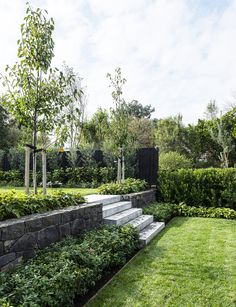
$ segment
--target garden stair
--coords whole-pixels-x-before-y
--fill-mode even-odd
[[[119,225],[131,225],[135,227],[139,232],[139,239],[142,246],[143,246],[149,243],[166,225],[162,222],[153,222],[153,215],[144,215],[141,208],[132,208],[132,204],[131,201],[123,201],[122,196],[114,195],[87,195],[87,203],[98,203],[98,202],[103,204],[103,220],[104,224],[121,226]]]

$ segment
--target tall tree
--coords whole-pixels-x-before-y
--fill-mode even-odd
[[[155,110],[151,105],[146,105],[144,106],[136,100],[133,100],[127,104],[127,109],[128,113],[131,117],[142,118],[146,118],[150,119],[152,114]]]
[[[51,62],[54,55],[54,42],[52,36],[54,28],[54,22],[52,18],[46,18],[47,12],[38,8],[34,11],[27,2],[26,16],[21,27],[21,39],[18,40],[18,55],[19,61],[12,67],[7,66],[6,71],[6,75],[2,75],[3,81],[3,85],[7,87],[7,91],[4,97],[5,104],[11,114],[17,119],[19,123],[32,131],[33,165],[33,177],[34,193],[37,193],[36,168],[36,157],[38,141],[38,132],[47,133],[55,128],[58,123],[59,119],[58,115],[64,107],[67,102],[63,95],[63,90],[67,82],[71,81],[64,78],[63,73],[51,68]]]
[[[108,72],[107,77],[110,81],[110,87],[113,87],[112,95],[114,106],[111,110],[111,133],[112,139],[114,146],[114,148],[118,155],[118,159],[117,180],[118,182],[124,179],[124,155],[125,147],[129,145],[130,135],[128,130],[129,120],[129,115],[127,111],[127,104],[123,96],[123,87],[126,82],[126,79],[122,77],[121,68],[116,68],[113,76]],[[121,170],[122,167],[122,172]]]
[[[68,143],[69,147],[70,155],[69,154],[70,161],[73,167],[75,167],[77,159],[77,152],[81,139],[82,131],[84,120],[85,111],[86,103],[86,97],[84,91],[82,87],[82,78],[78,74],[74,73],[73,68],[68,66],[65,63],[63,67],[63,72],[66,79],[67,80],[71,79],[72,81],[68,83],[64,90],[66,96],[68,100],[62,114],[64,118],[64,127],[63,132],[64,140]]]

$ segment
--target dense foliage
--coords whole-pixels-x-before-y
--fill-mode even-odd
[[[183,168],[183,169],[187,169],[192,168],[193,164],[191,160],[184,155],[177,152],[169,151],[171,152],[164,153],[166,152],[162,152],[159,157],[159,167],[161,170],[165,170],[172,171]]]
[[[70,206],[74,206],[85,202],[84,198],[79,194],[69,194],[62,192],[55,192],[49,195],[44,195],[40,194],[36,195],[31,194],[29,195],[17,193],[13,191],[9,192],[0,193],[0,221],[13,218],[18,218],[27,215],[35,213],[41,213],[43,212]]]
[[[224,169],[211,168],[207,169],[198,169],[194,170],[190,169],[181,169],[173,172],[163,171],[159,171],[159,182],[161,197],[162,201],[166,202],[177,203],[184,202],[188,205],[193,206],[199,206],[203,205],[206,207],[228,207],[236,209],[236,169],[234,168]]]
[[[54,171],[48,172],[47,176],[48,186],[57,187],[57,186],[78,187],[96,187],[103,183],[107,183],[113,181],[116,176],[116,172],[115,168],[111,167],[76,167],[78,168],[56,169]],[[23,172],[14,170],[10,171],[0,171],[0,186],[23,186],[24,184]],[[42,175],[39,171],[37,175],[39,182],[42,180]]]
[[[15,306],[71,306],[76,295],[83,295],[106,273],[124,264],[127,260],[135,251],[138,247],[138,233],[134,228],[126,226],[127,227],[103,227],[102,229],[85,234],[82,238],[69,238],[59,243],[54,244],[42,251],[33,259],[12,271],[0,274],[0,306],[4,301]]]
[[[145,190],[147,187],[146,181],[138,179],[129,178],[124,181],[125,182],[117,183],[113,183],[103,184],[103,185],[99,187],[99,193],[102,194],[116,194],[120,195],[125,194],[139,192]]]
[[[144,213],[147,214],[153,215],[155,220],[158,221],[169,222],[172,218],[176,216],[195,217],[218,218],[232,219],[236,219],[236,211],[232,209],[228,208],[215,208],[213,207],[209,208],[201,206],[200,207],[188,206],[186,204],[182,203],[178,205],[169,203],[154,203],[144,208]]]

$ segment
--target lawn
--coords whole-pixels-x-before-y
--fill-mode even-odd
[[[51,193],[54,191],[59,191],[59,190],[64,192],[71,193],[79,193],[84,196],[87,195],[92,194],[96,194],[98,193],[98,189],[86,188],[47,188],[47,192],[50,193]],[[17,192],[17,193],[21,193],[24,192],[24,187],[0,187],[0,192],[5,192],[13,190]],[[42,191],[42,188],[39,188],[38,190],[39,192]],[[31,187],[31,191],[33,190]]]
[[[105,307],[124,306],[130,307],[137,306],[214,306],[236,306],[236,221],[219,219],[195,218],[184,218],[180,217],[172,220],[159,236],[158,236],[129,263],[97,296],[94,300],[90,302],[87,306]]]

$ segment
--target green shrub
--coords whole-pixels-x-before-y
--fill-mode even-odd
[[[153,215],[155,220],[155,221],[164,222],[169,222],[172,218],[176,216],[177,212],[176,206],[175,204],[165,203],[154,203],[150,205],[143,209],[144,214]]]
[[[106,273],[113,269],[122,265],[126,262],[128,257],[132,255],[138,247],[138,231],[129,226],[124,227],[104,227],[98,230],[86,234],[82,237],[76,238],[68,238],[61,242],[54,244],[37,254],[35,258],[11,271],[0,274],[0,296],[3,302],[7,302],[16,306],[72,306],[75,296],[84,294],[95,285],[98,280]]]
[[[149,214],[154,216],[155,221],[169,222],[172,218],[176,216],[195,217],[218,218],[232,219],[236,219],[236,211],[232,209],[228,208],[219,208],[209,207],[209,208],[201,206],[200,207],[188,206],[186,204],[182,203],[178,205],[177,204],[163,203],[154,203],[144,208],[144,214]]]
[[[99,193],[102,194],[116,194],[120,195],[125,194],[139,192],[145,190],[147,187],[147,183],[143,180],[131,178],[129,178],[124,181],[125,182],[119,183],[113,183],[103,184],[103,185],[99,187]]]
[[[236,209],[236,169],[232,168],[224,169],[211,168],[207,169],[201,169],[191,170],[182,169],[173,172],[165,171],[159,171],[159,183],[161,198],[162,202],[175,203],[183,202],[190,206],[201,206],[203,203],[205,207],[228,207]]]
[[[37,194],[39,195],[32,195],[34,194],[27,195],[12,191],[8,192],[0,193],[0,221],[13,218],[18,218],[27,215],[35,213],[40,213],[69,206],[74,206],[85,202],[84,198],[79,194],[69,194],[59,191],[60,192],[55,192],[49,195]]]
[[[172,171],[180,169],[188,169],[192,168],[193,164],[192,161],[182,154],[181,154],[177,152],[171,151],[166,153],[164,152],[160,153],[159,160],[159,166],[161,170]]]

